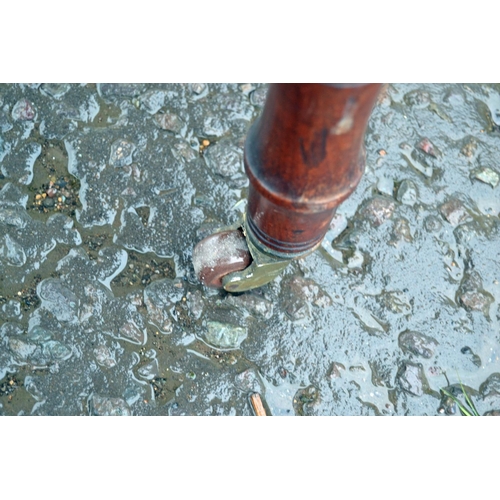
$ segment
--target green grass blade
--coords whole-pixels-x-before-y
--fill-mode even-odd
[[[442,392],[456,403],[461,413],[465,416],[473,416],[469,411],[457,398],[447,391],[443,389],[441,389]]]
[[[461,389],[467,403],[473,414],[473,416],[479,416],[479,414],[468,394],[461,382],[460,380]]]

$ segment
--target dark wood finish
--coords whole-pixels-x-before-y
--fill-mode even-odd
[[[247,217],[248,225],[261,244],[278,255],[293,257],[313,249],[320,243],[326,232],[338,205],[353,192],[363,173],[365,164],[363,141],[367,123],[381,86],[377,84],[356,85],[294,84],[271,84],[262,115],[251,128],[247,136],[245,148],[245,169],[250,181]]]

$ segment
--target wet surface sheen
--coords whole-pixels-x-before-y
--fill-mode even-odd
[[[206,289],[197,282],[190,257],[195,244],[217,228],[234,223],[241,215],[248,184],[243,169],[243,144],[247,130],[262,108],[267,86],[259,84],[192,84],[0,85],[0,415],[251,415],[250,393],[259,392],[269,415],[415,415],[458,414],[453,402],[442,398],[440,389],[463,382],[481,414],[500,409],[500,219],[500,87],[496,85],[389,85],[379,98],[366,135],[367,169],[355,193],[341,206],[319,251],[289,266],[281,277],[261,289],[237,295]]]

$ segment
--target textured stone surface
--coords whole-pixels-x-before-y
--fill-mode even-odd
[[[480,414],[495,414],[500,408],[497,379],[500,351],[500,202],[498,178],[500,149],[497,109],[500,91],[499,85],[414,84],[387,85],[372,114],[365,139],[367,168],[354,194],[340,205],[320,249],[305,258],[291,263],[281,276],[262,288],[233,296],[204,288],[195,277],[191,249],[203,237],[240,220],[248,187],[243,165],[243,147],[247,130],[262,111],[268,87],[264,84],[0,84],[0,415],[252,415],[248,394],[257,391],[272,415],[420,415],[459,414],[455,404],[443,399],[440,388],[467,386]]]

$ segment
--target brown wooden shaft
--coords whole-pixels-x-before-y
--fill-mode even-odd
[[[249,130],[245,146],[245,169],[250,181],[247,215],[248,225],[261,244],[272,252],[292,257],[313,249],[323,238],[333,217],[336,207],[353,192],[364,171],[364,154],[363,141],[367,123],[381,85],[377,84],[334,86],[319,84],[271,84],[262,115]]]

